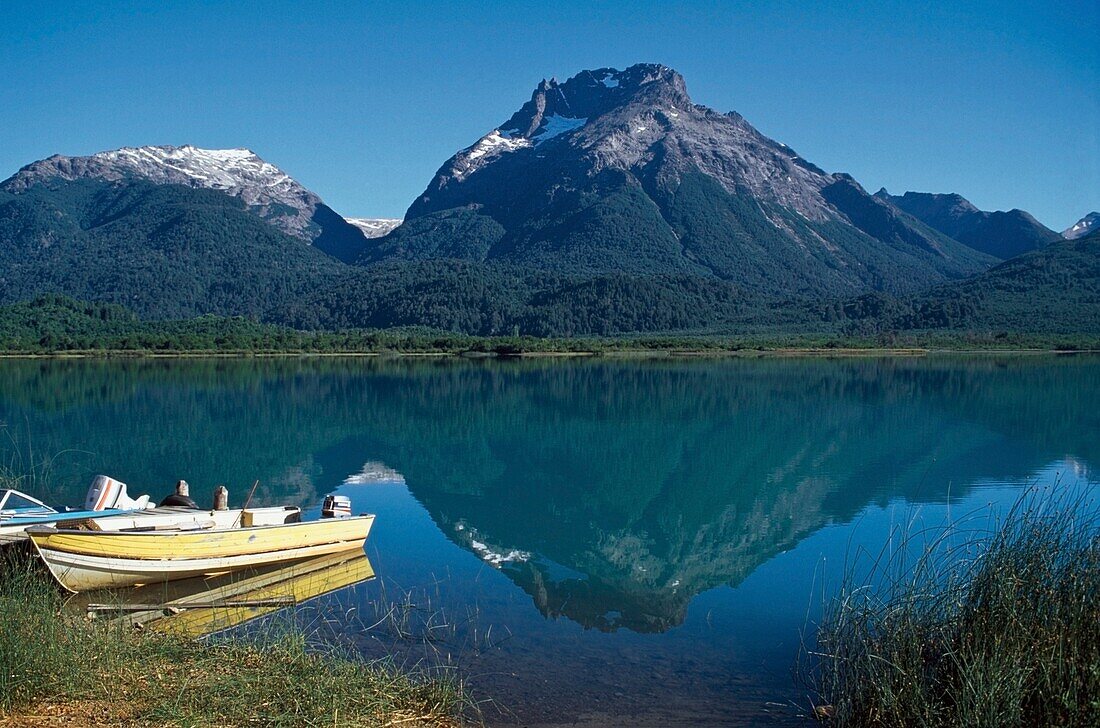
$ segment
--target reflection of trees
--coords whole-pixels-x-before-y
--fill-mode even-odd
[[[72,495],[79,499],[90,471],[104,469],[132,483],[136,491],[185,476],[201,493],[220,481],[242,490],[259,477],[262,500],[311,504],[371,460],[383,461],[403,474],[411,491],[448,535],[464,545],[452,524],[466,521],[499,546],[533,552],[534,560],[504,569],[548,615],[561,615],[600,629],[662,630],[680,622],[691,596],[716,585],[739,582],[761,563],[832,520],[849,518],[867,503],[903,494],[916,500],[941,498],[979,477],[1022,478],[1047,461],[1069,454],[1095,462],[1100,415],[1093,406],[1100,391],[1095,363],[1083,358],[987,358],[821,360],[432,362],[341,360],[247,360],[87,362],[5,362],[0,368],[0,418],[32,432],[38,451],[76,447],[94,453],[94,462],[73,467]],[[564,577],[545,567],[550,561],[572,572]]]

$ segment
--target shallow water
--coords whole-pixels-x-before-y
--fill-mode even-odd
[[[491,722],[526,724],[794,724],[806,697],[791,677],[801,635],[848,558],[862,548],[876,552],[899,526],[937,528],[950,520],[982,528],[1031,484],[1093,494],[1091,471],[1100,456],[1100,359],[1087,357],[985,357],[635,361],[374,361],[370,360],[0,361],[0,435],[5,461],[22,470],[49,455],[48,477],[34,484],[35,493],[64,504],[79,504],[91,475],[102,471],[130,483],[131,493],[167,494],[176,478],[187,478],[197,501],[206,504],[216,483],[226,483],[236,504],[259,478],[256,503],[290,503],[313,509],[329,491],[350,495],[354,510],[379,514],[366,550],[379,578],[327,597],[303,611],[318,634],[369,655],[454,666],[468,680]]]

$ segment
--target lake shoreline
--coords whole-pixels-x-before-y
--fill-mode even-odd
[[[1004,356],[1079,355],[1100,354],[1100,348],[996,348],[899,347],[789,347],[791,348],[680,349],[647,348],[599,350],[541,350],[512,352],[480,351],[337,351],[333,352],[228,350],[163,351],[105,350],[40,353],[34,352],[0,352],[0,360],[179,359],[334,359],[340,358],[389,359],[558,359],[595,358],[630,359],[693,358],[846,358],[873,357],[978,356],[991,355]]]

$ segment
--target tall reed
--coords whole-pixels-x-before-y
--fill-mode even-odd
[[[898,545],[874,564],[870,574],[856,578],[857,570],[851,567],[837,596],[828,605],[816,633],[816,644],[805,651],[804,674],[819,703],[814,715],[838,726],[1080,726],[1100,724],[1100,532],[1095,507],[1084,499],[1047,493],[1027,493],[997,525],[985,531],[950,526],[933,537],[921,532],[902,533]]]

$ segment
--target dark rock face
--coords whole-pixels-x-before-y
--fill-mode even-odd
[[[361,232],[325,205],[317,195],[304,187],[276,166],[265,161],[248,149],[209,150],[188,146],[153,146],[112,150],[84,157],[53,156],[26,166],[0,185],[0,189],[17,195],[38,185],[59,181],[90,179],[121,183],[130,180],[144,180],[158,184],[173,184],[196,188],[220,190],[243,201],[249,210],[281,231],[301,239],[338,258],[347,260],[362,246],[364,237]]]
[[[1059,238],[1058,234],[1044,226],[1028,213],[1020,210],[988,212],[980,210],[960,195],[907,192],[901,196],[892,196],[885,190],[880,190],[876,197],[915,217],[927,225],[979,251],[1003,260],[1043,247]]]
[[[540,82],[529,101],[499,127],[448,160],[409,209],[404,224],[390,235],[368,244],[358,262],[368,264],[390,259],[450,258],[520,264],[530,268],[570,274],[670,274],[715,277],[761,293],[808,296],[873,290],[909,290],[985,270],[994,260],[935,231],[867,194],[850,176],[825,173],[786,146],[763,136],[737,113],[722,114],[691,102],[682,76],[665,66],[641,64],[622,71],[606,68],[582,72],[562,84],[554,80]]]

